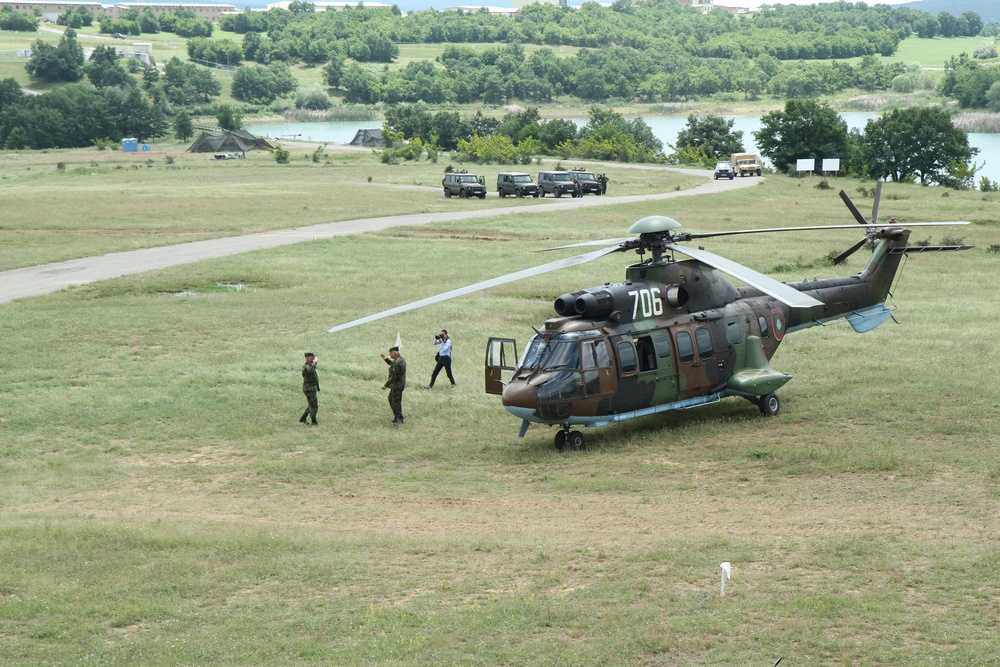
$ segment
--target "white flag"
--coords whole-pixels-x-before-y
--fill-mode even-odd
[[[395,346],[400,349],[401,349],[401,338],[400,333],[398,330]]]

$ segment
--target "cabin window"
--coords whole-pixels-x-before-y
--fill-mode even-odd
[[[699,356],[702,359],[708,359],[714,357],[714,349],[710,331],[706,328],[700,328],[696,330],[695,336],[697,344]]]
[[[620,363],[620,370],[622,375],[630,375],[635,373],[637,369],[635,350],[630,342],[626,341],[620,341],[617,345],[617,350]]]
[[[735,345],[742,343],[742,331],[738,322],[732,322],[727,324],[727,338],[730,344]]]
[[[692,339],[689,333],[685,331],[681,331],[676,334],[675,338],[677,346],[677,351],[679,359],[682,363],[690,363],[694,358],[694,351]]]
[[[759,317],[758,322],[760,333],[762,338],[767,338],[769,335],[769,326],[766,317]]]
[[[663,359],[670,358],[671,350],[667,335],[663,333],[659,333],[652,336],[652,340],[658,357]]]
[[[656,355],[652,340],[649,336],[645,336],[636,339],[636,350],[638,358],[638,366],[640,372],[647,372],[656,370]]]

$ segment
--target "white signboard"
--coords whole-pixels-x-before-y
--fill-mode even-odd
[[[822,172],[839,172],[840,168],[840,158],[835,158],[833,159],[822,159]]]
[[[801,172],[813,172],[815,165],[815,160],[811,158],[806,158],[802,159],[796,159],[796,171]]]

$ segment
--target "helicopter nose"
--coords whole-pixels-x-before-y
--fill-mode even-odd
[[[536,389],[525,382],[513,382],[504,387],[502,398],[502,404],[506,407],[516,407],[533,409],[537,407],[537,394]]]

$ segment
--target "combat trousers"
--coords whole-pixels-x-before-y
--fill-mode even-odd
[[[402,412],[402,399],[403,389],[389,389],[388,401],[394,417],[394,421],[402,422],[404,418]]]
[[[307,399],[308,405],[307,411],[314,423],[318,412],[318,400],[317,391],[313,390],[304,390],[304,393]]]

